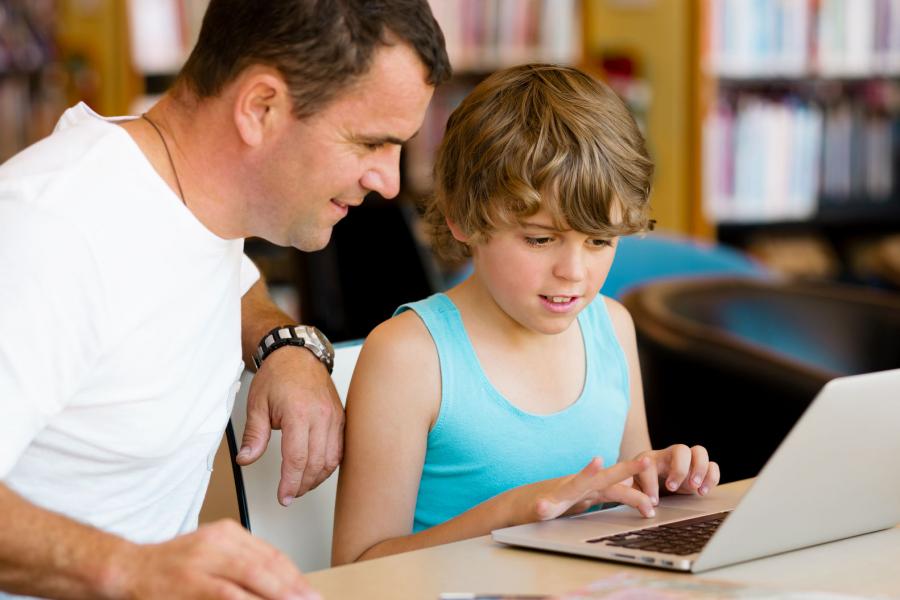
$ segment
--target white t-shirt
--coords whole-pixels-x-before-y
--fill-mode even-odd
[[[162,180],[125,130],[80,104],[65,112],[53,134],[0,165],[0,480],[32,503],[139,542],[161,541],[195,528],[216,449],[231,409],[242,367],[240,336],[240,297],[259,276],[253,265],[242,255],[243,240],[223,240],[206,229]]]

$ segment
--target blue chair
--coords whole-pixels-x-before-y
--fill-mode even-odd
[[[707,277],[660,280],[635,288],[622,299],[635,321],[649,430],[654,447],[665,447],[673,443],[703,444],[722,468],[723,482],[755,476],[822,386],[834,377],[900,368],[900,295],[858,287],[821,283],[815,284],[740,278]]]
[[[772,273],[743,253],[723,245],[670,234],[652,233],[645,236],[630,236],[621,238],[618,245],[616,257],[602,290],[603,295],[620,299],[630,290],[647,282],[676,277],[712,277],[717,276],[746,277],[756,279],[767,279],[773,277]]]

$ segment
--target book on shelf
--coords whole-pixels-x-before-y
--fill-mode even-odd
[[[456,71],[476,71],[489,72],[504,66],[529,62],[571,63],[580,56],[582,44],[580,33],[580,3],[576,0],[456,0],[452,2],[444,0],[430,0],[431,9],[442,29],[451,63]]]
[[[708,218],[718,223],[790,221],[810,218],[817,213],[823,198],[838,204],[860,203],[883,204],[895,201],[897,159],[900,152],[900,123],[883,112],[851,99],[823,108],[814,101],[795,98],[774,100],[752,95],[741,95],[735,104],[721,98],[717,108],[706,116],[704,124],[704,207]]]
[[[480,78],[502,68],[530,62],[543,62],[559,64],[575,64],[581,59],[582,45],[579,0],[430,0],[431,9],[443,32],[449,57],[456,77],[437,89],[418,135],[406,144],[404,159],[404,188],[417,196],[429,193],[433,186],[432,174],[435,154],[444,134],[447,119]]]
[[[128,0],[128,20],[132,61],[137,71],[145,75],[168,75],[178,72],[194,43],[199,26],[196,22],[197,6],[205,10],[206,0]]]
[[[847,77],[900,76],[900,0],[705,0],[707,17],[704,41],[704,61],[706,70],[715,76],[732,78],[823,77]]]
[[[54,38],[56,24],[52,12],[40,3],[18,2],[0,3],[0,162],[4,161],[28,145],[48,134],[65,105],[64,79],[61,75]]]
[[[778,102],[750,96],[741,99],[735,107],[724,101],[706,117],[703,132],[704,187],[705,211],[708,219],[716,223],[791,220],[810,218],[815,212],[818,190],[823,114],[817,107],[794,100]]]

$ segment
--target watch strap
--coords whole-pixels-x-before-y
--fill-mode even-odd
[[[325,365],[330,375],[333,369],[333,357],[329,356],[327,351],[321,346],[321,342],[314,340],[308,332],[309,327],[302,325],[289,324],[273,328],[262,339],[251,356],[257,371],[266,357],[279,348],[286,346],[306,347],[321,362]]]

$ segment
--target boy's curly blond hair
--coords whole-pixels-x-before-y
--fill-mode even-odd
[[[545,64],[530,64],[498,71],[479,84],[452,113],[435,164],[435,193],[425,200],[425,217],[435,251],[445,260],[456,261],[470,255],[469,246],[454,239],[447,225],[447,218],[456,224],[472,244],[488,239],[493,231],[535,214],[543,206],[549,210],[560,229],[568,227],[593,236],[608,238],[652,229],[648,199],[653,169],[642,135],[624,103],[605,85],[574,68]]]

